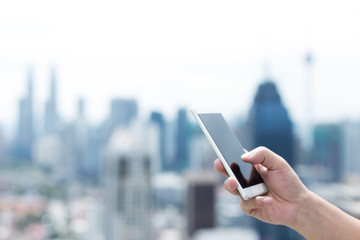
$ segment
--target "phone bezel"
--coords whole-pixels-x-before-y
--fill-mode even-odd
[[[269,190],[264,182],[249,187],[243,188],[238,181],[230,167],[225,159],[221,153],[217,145],[210,134],[199,116],[199,114],[207,114],[216,113],[224,115],[221,112],[208,109],[204,108],[193,107],[192,106],[191,111],[197,122],[213,148],[223,165],[225,169],[229,176],[233,177],[236,181],[238,186],[237,189],[244,200],[248,200],[256,196],[261,195],[267,192]]]

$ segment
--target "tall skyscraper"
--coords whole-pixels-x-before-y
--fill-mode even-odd
[[[106,149],[106,158],[104,175],[106,196],[105,211],[105,227],[106,239],[111,240],[123,239],[130,240],[144,240],[153,239],[151,229],[151,219],[152,203],[151,198],[152,194],[151,175],[151,164],[155,161],[154,152],[158,150],[153,148],[151,144],[157,138],[153,136],[149,128],[144,128],[138,124],[132,124],[131,126],[117,128],[111,137],[108,145]]]
[[[85,115],[85,102],[83,98],[79,98],[77,106],[77,117],[74,123],[75,141],[74,139],[75,149],[76,169],[76,174],[79,179],[85,181],[91,180],[94,176],[96,171],[94,162],[91,162],[89,158],[89,127]]]
[[[342,158],[343,162],[341,163],[343,172],[342,177],[347,183],[359,185],[360,181],[360,166],[359,162],[360,150],[360,122],[345,122],[342,126],[343,143],[342,144],[343,150],[342,154],[343,154]]]
[[[56,73],[54,68],[53,67],[51,71],[50,82],[50,93],[49,98],[46,103],[45,106],[45,110],[44,129],[44,133],[47,134],[52,134],[56,133],[59,129],[60,120],[59,117],[57,107],[57,92],[56,77]]]
[[[323,124],[314,126],[314,138],[313,142],[314,146],[313,152],[312,165],[318,167],[316,168],[324,170],[319,172],[316,177],[318,181],[338,182],[342,180],[343,169],[343,165],[345,165],[341,162],[342,152],[342,143],[343,141],[341,127],[340,125],[330,124]]]
[[[314,86],[313,79],[313,56],[311,52],[310,52],[306,54],[305,59],[305,68],[306,66],[305,73],[305,90],[304,94],[305,100],[305,112],[304,110],[305,118],[304,135],[302,140],[303,142],[303,146],[305,151],[309,152],[312,150],[313,140],[312,136],[313,128],[313,106],[314,104],[313,99],[314,101],[313,94],[313,84]]]
[[[161,171],[165,171],[169,169],[169,162],[167,161],[166,152],[167,151],[166,138],[167,134],[166,133],[166,122],[162,113],[158,112],[152,112],[150,117],[150,121],[157,126],[159,133],[159,148],[160,154],[159,152],[160,162],[161,165],[160,168]]]
[[[294,144],[293,127],[291,120],[286,109],[282,103],[280,96],[274,83],[270,81],[266,81],[260,85],[257,92],[248,117],[248,125],[252,140],[252,147],[265,146],[283,157],[287,160],[290,165],[294,166],[293,145]]]
[[[176,171],[181,172],[185,170],[185,169],[189,167],[189,138],[190,140],[189,124],[187,116],[187,110],[183,108],[179,109],[176,122],[175,133],[175,160],[173,164],[173,169]]]
[[[32,157],[32,146],[34,138],[33,114],[33,73],[31,69],[28,74],[27,95],[19,101],[19,120],[17,134],[16,141],[14,149],[14,155],[19,158],[25,161],[31,161]]]
[[[280,96],[274,83],[270,81],[266,81],[259,86],[259,87],[248,117],[248,125],[252,140],[252,148],[259,146],[264,146],[285,158],[290,165],[294,166],[293,146],[294,142],[293,130],[293,126],[287,111],[282,102]],[[256,227],[260,234],[262,239],[274,240],[303,239],[296,232],[285,227],[281,226],[275,226],[257,221],[256,223]]]

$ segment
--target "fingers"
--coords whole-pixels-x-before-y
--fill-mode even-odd
[[[214,163],[214,167],[216,171],[222,174],[226,177],[230,177],[229,176],[226,171],[223,165],[220,160],[221,159],[216,159]]]
[[[273,199],[271,197],[265,196],[258,196],[254,198],[249,200],[242,200],[241,203],[241,207],[244,213],[250,216],[254,216],[256,212],[257,208],[258,209],[264,208],[269,206],[273,203]]]
[[[236,180],[233,177],[229,177],[224,183],[224,188],[228,191],[234,195],[236,195],[240,196],[240,195],[237,189],[238,184]]]
[[[227,178],[224,183],[224,188],[228,191],[234,195],[240,195],[237,189],[237,184],[238,184],[236,180],[228,175],[223,165],[219,159],[216,159],[214,163],[214,167],[216,171],[222,174]]]
[[[268,149],[264,147],[259,147],[255,149],[242,155],[242,160],[246,162],[248,162],[254,165],[255,164],[260,164],[270,170],[274,169],[278,169],[287,165],[286,161],[281,157]]]

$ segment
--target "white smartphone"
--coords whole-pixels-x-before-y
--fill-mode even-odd
[[[241,155],[245,153],[245,150],[226,121],[221,113],[203,109],[196,108],[192,108],[191,111],[200,127],[209,141],[223,165],[229,176],[234,177],[237,181],[238,185],[237,189],[244,200],[247,200],[259,195],[266,193],[269,190],[261,177],[254,167],[254,166],[241,160]]]

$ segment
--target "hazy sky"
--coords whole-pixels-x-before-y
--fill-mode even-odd
[[[313,118],[317,121],[335,121],[360,118],[360,30],[360,4],[356,1],[313,1],[309,0],[293,1],[271,1],[267,0],[247,1],[193,1],[136,1],[52,1],[0,1],[0,123],[5,127],[16,121],[18,114],[17,102],[25,93],[28,67],[32,66],[34,72],[36,113],[42,114],[44,102],[48,96],[50,69],[53,65],[57,69],[60,114],[70,121],[75,115],[77,98],[83,96],[87,102],[87,114],[94,123],[104,119],[108,113],[110,99],[114,97],[132,97],[139,100],[140,108],[144,114],[151,109],[165,111],[171,119],[178,106],[203,105],[223,109],[228,113],[245,114],[250,107],[257,87],[266,75],[270,75],[276,82],[285,104],[288,108],[293,120],[300,122],[304,119],[306,98],[308,98],[305,82],[308,75],[304,62],[305,55],[310,49],[314,55],[314,63],[312,71],[312,100]]]

